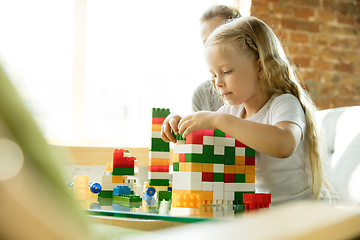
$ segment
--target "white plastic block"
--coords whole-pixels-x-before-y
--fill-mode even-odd
[[[172,183],[172,187],[173,189],[188,190],[194,190],[201,191],[202,186],[201,182],[197,182],[181,181],[175,181]]]
[[[202,172],[179,172],[175,171],[177,172],[173,172],[173,182],[179,181],[196,182],[201,182],[202,180]]]
[[[225,190],[224,195],[224,200],[227,201],[233,201],[234,199],[234,192],[226,192]]]
[[[217,155],[224,155],[225,151],[225,147],[223,146],[214,146],[214,154]]]
[[[234,210],[230,209],[232,210],[226,210],[223,212],[223,216],[226,218],[228,218],[233,219],[235,215],[235,214]]]
[[[203,145],[215,145],[215,137],[211,136],[203,136]]]
[[[216,191],[224,191],[224,183],[222,182],[214,182],[212,183],[213,185],[213,190]]]
[[[236,147],[235,150],[235,156],[245,156],[245,148],[241,147]]]
[[[214,164],[213,167],[213,172],[216,173],[224,173],[224,164]]]
[[[168,172],[148,172],[148,179],[169,179],[170,175]]]
[[[235,140],[234,138],[220,137],[215,137],[215,146],[230,146],[235,147]]]
[[[224,196],[224,192],[222,191],[214,190],[213,193],[213,200],[223,200]]]
[[[213,212],[213,218],[218,218],[216,219],[220,218],[223,218],[224,216],[224,212],[222,211],[215,211],[217,212]]]
[[[153,151],[149,151],[149,159],[153,158],[166,159],[170,159],[170,152],[161,152]]]
[[[213,182],[202,182],[202,191],[213,191]]]
[[[224,190],[225,192],[229,192],[240,191],[238,192],[247,191],[255,191],[255,183],[224,183]]]
[[[181,145],[176,145],[175,144],[173,153],[195,153],[202,154],[203,152],[203,145],[197,144],[179,144]]]
[[[102,175],[102,184],[101,182],[102,186],[104,183],[112,183],[112,175],[105,174],[107,175]]]
[[[161,132],[159,131],[152,131],[151,136],[151,138],[161,138]]]

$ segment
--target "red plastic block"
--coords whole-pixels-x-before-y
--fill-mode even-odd
[[[255,165],[255,157],[247,157],[246,155],[245,160],[245,165]]]
[[[202,172],[202,181],[207,182],[213,182],[213,173],[211,172]]]
[[[148,169],[149,172],[169,172],[169,166],[163,165],[150,165]]]
[[[248,146],[235,139],[235,147],[239,147],[250,148]]]
[[[204,134],[204,136],[214,136],[214,130],[203,130]]]
[[[249,209],[268,208],[270,203],[271,203],[271,194],[261,193],[254,193],[252,194],[248,193],[244,193],[243,196],[243,201],[245,205],[244,207]]]
[[[186,137],[186,144],[201,144],[201,145],[203,144],[203,140],[204,132],[203,130],[200,130],[192,132]]]
[[[186,159],[185,154],[184,152],[183,154],[179,154],[179,162],[185,162],[185,157]]]
[[[152,120],[152,124],[162,124],[165,119],[166,118],[153,117]]]
[[[225,172],[224,177],[224,183],[235,183],[235,174],[226,174]]]

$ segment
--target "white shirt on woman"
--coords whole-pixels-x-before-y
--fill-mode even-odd
[[[272,193],[272,202],[274,204],[291,200],[314,199],[312,191],[311,181],[309,169],[310,164],[304,137],[306,130],[306,124],[305,115],[299,100],[293,94],[274,94],[264,106],[254,115],[246,119],[247,120],[265,124],[274,125],[280,122],[287,121],[297,124],[301,130],[301,139],[294,153],[289,158],[277,158],[266,155],[256,151],[255,180],[255,186],[256,192],[263,193]],[[219,112],[226,113],[239,117],[243,116],[244,108],[243,104],[233,106],[227,103],[217,111]]]

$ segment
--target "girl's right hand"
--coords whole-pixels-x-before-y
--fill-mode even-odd
[[[176,143],[176,140],[172,132],[173,131],[175,135],[179,134],[178,124],[182,118],[178,115],[174,115],[176,114],[167,116],[162,125],[161,131],[161,135],[162,139],[166,142],[171,142]]]

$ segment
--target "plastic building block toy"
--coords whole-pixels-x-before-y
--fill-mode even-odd
[[[269,204],[271,203],[271,194],[259,193],[245,193],[247,194],[243,194],[243,200],[245,209],[254,209],[265,208],[269,208]]]

